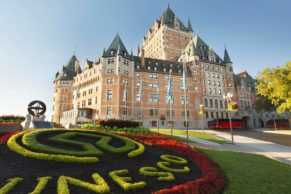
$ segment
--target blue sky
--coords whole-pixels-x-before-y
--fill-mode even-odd
[[[37,99],[44,101],[47,105],[47,116],[50,120],[52,107],[53,91],[53,81],[55,74],[69,59],[73,54],[75,45],[77,46],[76,55],[83,66],[84,59],[94,60],[100,57],[104,47],[108,47],[118,31],[128,50],[133,50],[136,54],[137,47],[141,42],[148,29],[162,13],[169,3],[171,8],[185,24],[189,17],[194,31],[223,58],[224,45],[226,45],[234,65],[234,70],[238,72],[246,70],[253,76],[266,67],[273,67],[277,65],[282,65],[291,60],[291,27],[290,22],[291,14],[290,10],[291,1],[283,0],[278,1],[272,0],[222,0],[218,1],[210,0],[129,0],[86,0],[82,1],[74,0],[53,0],[49,1],[41,0],[37,1],[29,0],[12,0],[8,1],[0,0],[0,59],[1,77],[0,114],[27,114],[27,106],[30,101]]]

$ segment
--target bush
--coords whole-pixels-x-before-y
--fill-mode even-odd
[[[25,117],[21,116],[13,115],[4,115],[0,116],[0,122],[21,122],[25,120]]]
[[[115,127],[120,128],[135,128],[139,126],[139,122],[127,120],[107,119],[109,120],[102,120],[95,122],[98,124],[102,126],[113,128]]]

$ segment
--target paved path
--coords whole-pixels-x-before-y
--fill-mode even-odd
[[[265,141],[249,137],[237,135],[235,135],[234,138],[235,145],[222,145],[218,147],[219,146],[211,146],[214,148],[226,150],[237,151],[239,151],[251,153],[260,154],[274,159],[291,165],[291,146],[287,146],[281,145],[267,141]],[[221,138],[227,140],[231,140],[231,137],[229,133],[225,132],[210,130],[206,130],[205,132]]]
[[[222,145],[211,141],[206,140],[192,137],[189,136],[189,140],[196,142],[200,144],[202,144],[212,146],[218,146],[218,147]],[[185,138],[187,137],[184,135],[180,135],[174,134],[174,136]],[[161,133],[163,134],[170,135],[170,133],[162,132]]]

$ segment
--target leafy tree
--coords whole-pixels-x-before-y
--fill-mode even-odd
[[[255,105],[255,109],[258,111],[275,111],[276,109],[276,107],[272,104],[271,100],[270,100],[266,97],[259,94],[258,93]]]
[[[264,69],[263,71],[259,73],[257,77],[258,83],[258,94],[265,97],[270,100],[272,104],[276,107],[277,112],[280,113],[287,112],[290,119],[291,103],[291,62],[287,62],[285,66],[280,67],[278,66],[272,69],[268,68]]]

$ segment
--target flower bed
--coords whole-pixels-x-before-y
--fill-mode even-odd
[[[13,189],[18,182],[22,182],[22,191],[40,191],[45,190],[41,193],[55,193],[56,188],[51,182],[57,183],[57,189],[59,193],[69,193],[72,186],[101,193],[111,191],[115,193],[166,194],[184,194],[207,193],[220,193],[224,186],[223,174],[217,166],[203,154],[182,143],[176,141],[163,136],[155,135],[134,135],[124,134],[121,136],[96,132],[89,130],[63,130],[41,130],[25,131],[14,136],[8,141],[15,142],[20,147],[28,149],[32,145],[36,145],[40,143],[49,143],[50,139],[56,139],[50,145],[66,146],[71,144],[73,153],[74,144],[79,140],[79,145],[85,145],[80,142],[96,145],[98,149],[103,147],[104,154],[98,162],[83,164],[82,163],[76,164],[70,161],[60,161],[62,162],[49,161],[41,155],[52,148],[38,150],[43,152],[37,153],[38,148],[31,149],[37,158],[47,160],[37,160],[23,157],[24,153],[13,154],[9,155],[7,148],[3,147],[7,154],[6,163],[0,162],[0,169],[4,172],[9,171],[9,174],[3,174],[2,179],[0,176],[0,192],[1,190],[1,184],[3,189]],[[128,150],[127,152],[121,151],[121,155],[114,151],[119,149],[120,145],[124,145]],[[5,141],[13,134],[8,134],[0,138],[0,140]],[[134,149],[128,144],[128,140],[133,141],[135,145]],[[83,190],[74,190],[71,193],[87,193]],[[109,184],[108,179],[114,180],[115,184]],[[132,158],[128,154],[133,152],[136,157]],[[87,182],[91,173],[93,181]],[[11,174],[17,174],[18,177],[12,178]],[[102,135],[108,136],[102,142]],[[96,144],[96,136],[101,135],[98,140]],[[84,159],[89,156],[85,155],[79,159]],[[35,173],[41,176],[33,178]],[[71,156],[63,153],[62,157]],[[7,181],[5,185],[2,184],[6,179]],[[42,136],[37,133],[42,131]],[[35,186],[35,180],[39,183]],[[13,169],[9,169],[12,164]],[[33,165],[33,169],[28,167]]]
[[[220,193],[223,189],[225,184],[222,172],[216,164],[210,160],[207,156],[196,150],[194,150],[189,146],[171,139],[166,138],[162,136],[154,136],[156,137],[151,136],[131,135],[123,135],[125,136],[142,142],[146,144],[155,146],[171,150],[180,155],[183,155],[192,159],[200,168],[202,172],[202,176],[199,178],[192,181],[186,182],[186,183],[174,186],[168,189],[163,189],[153,193],[156,194],[184,194],[207,193]]]

